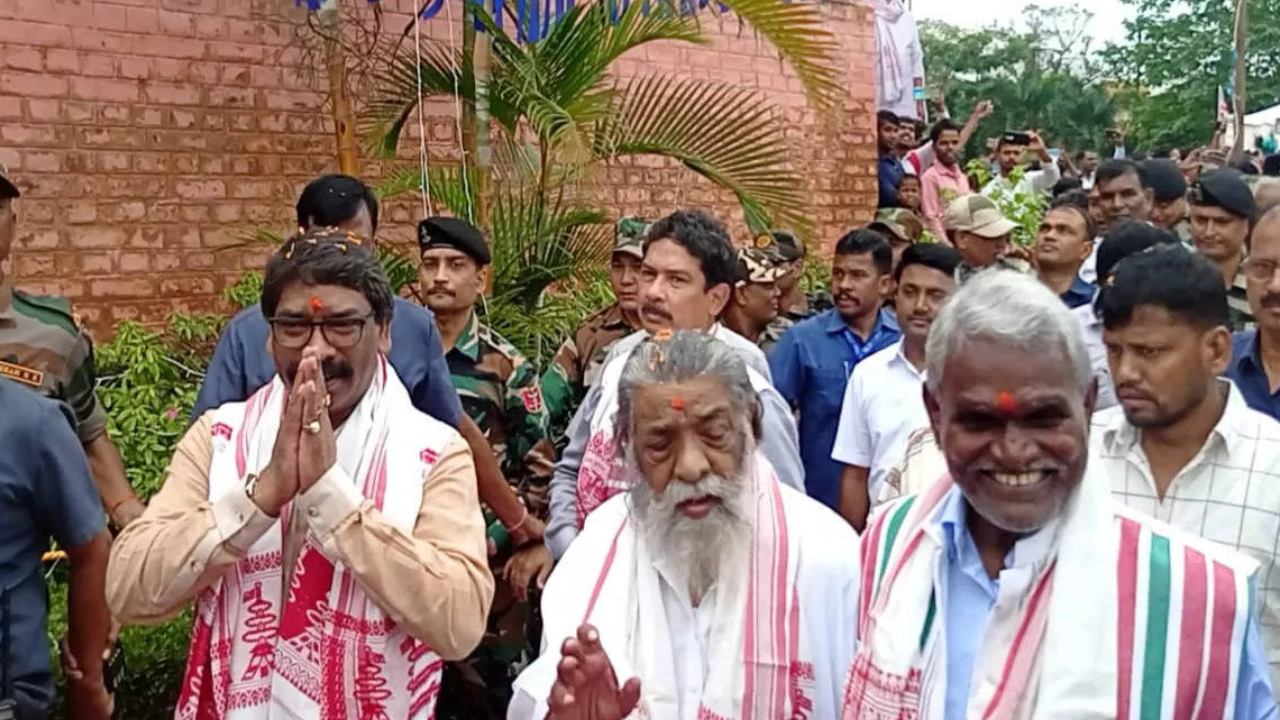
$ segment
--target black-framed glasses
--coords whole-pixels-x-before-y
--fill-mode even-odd
[[[288,349],[302,349],[310,342],[317,326],[328,344],[337,349],[347,349],[356,345],[362,340],[363,332],[369,321],[375,317],[374,312],[363,316],[355,317],[332,318],[318,321],[313,321],[301,318],[277,317],[268,320],[272,330],[273,339],[282,347]]]

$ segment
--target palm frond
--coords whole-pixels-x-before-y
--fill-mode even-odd
[[[833,34],[824,26],[819,3],[795,2],[788,0],[719,0],[730,12],[735,14],[778,50],[780,56],[794,70],[811,102],[818,108],[832,108],[842,89],[839,80],[839,64],[836,59],[837,41]]]
[[[805,203],[802,178],[788,166],[789,147],[782,126],[763,99],[751,91],[734,86],[692,79],[676,80],[665,75],[633,79],[621,94],[613,115],[597,130],[595,152],[600,159],[636,154],[652,154],[670,157],[737,195],[753,233],[784,225],[807,237],[812,227]]]
[[[453,53],[432,41],[420,45],[421,64],[412,54],[395,58],[386,69],[376,75],[373,97],[361,119],[359,130],[370,150],[377,155],[384,157],[394,157],[397,145],[406,124],[411,118],[419,102],[429,97],[439,95],[454,95],[456,87],[462,101],[470,103],[474,101],[474,81],[467,63],[461,62],[461,53]]]

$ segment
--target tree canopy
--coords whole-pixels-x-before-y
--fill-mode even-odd
[[[961,119],[981,98],[995,101],[996,111],[969,149],[973,153],[984,138],[1006,129],[1042,129],[1049,144],[1075,149],[1105,149],[1107,130],[1118,126],[1137,147],[1193,146],[1205,143],[1213,134],[1218,87],[1228,87],[1231,79],[1234,0],[1122,0],[1134,13],[1125,24],[1125,40],[1111,44],[1098,43],[1088,30],[1090,11],[1077,7],[1027,7],[1020,28],[994,26],[973,30],[928,21],[920,23],[929,88],[943,92],[952,111]],[[1247,98],[1250,111],[1275,104],[1280,88],[1280,0],[1248,0],[1250,13]]]

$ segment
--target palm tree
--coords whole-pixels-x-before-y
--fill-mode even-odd
[[[418,188],[425,179],[434,198],[456,215],[476,221],[478,206],[486,204],[494,256],[493,281],[495,307],[509,308],[512,316],[496,323],[505,334],[519,335],[517,319],[526,325],[545,306],[546,287],[572,285],[601,267],[612,238],[603,212],[584,204],[593,170],[619,157],[648,154],[670,157],[735,195],[753,233],[784,224],[805,236],[811,229],[801,175],[788,165],[789,149],[779,117],[759,94],[734,85],[653,74],[620,83],[608,73],[612,64],[629,51],[661,40],[703,45],[709,43],[696,14],[682,13],[673,0],[634,2],[622,10],[611,0],[570,8],[540,41],[530,43],[508,36],[478,4],[467,3],[492,45],[492,59],[477,71],[470,48],[455,52],[438,42],[421,45],[421,64],[413,57],[394,58],[376,83],[361,133],[379,155],[394,157],[404,128],[425,98],[457,96],[468,112],[493,118],[492,177],[454,168],[432,172],[424,179],[417,168],[406,168],[381,184],[383,198]],[[833,107],[838,92],[834,38],[822,26],[816,5],[782,0],[728,0],[721,5],[773,45],[798,76],[813,105],[822,111]],[[476,188],[487,183],[491,197],[479,197]]]

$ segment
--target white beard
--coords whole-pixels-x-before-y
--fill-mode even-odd
[[[635,478],[630,493],[631,513],[641,531],[649,553],[655,559],[667,559],[669,565],[682,570],[690,597],[696,606],[712,585],[719,583],[721,587],[731,588],[745,580],[752,528],[748,490],[754,472],[747,461],[738,478],[728,479],[714,475],[705,476],[696,483],[671,481],[661,494],[654,494],[644,477]],[[677,509],[679,503],[706,496],[718,497],[723,501],[702,519],[689,518]],[[747,447],[744,457],[751,458],[754,449]]]

